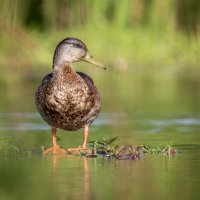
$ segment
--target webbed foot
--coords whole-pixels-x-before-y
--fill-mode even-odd
[[[58,146],[54,146],[50,148],[43,151],[43,155],[52,154],[57,154],[62,155],[67,153],[67,151],[65,149],[61,148]]]

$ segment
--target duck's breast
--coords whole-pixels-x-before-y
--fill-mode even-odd
[[[39,111],[43,118],[52,126],[63,129],[68,130],[76,130],[82,127],[87,124],[91,124],[98,114],[101,108],[101,99],[96,87],[95,87],[91,78],[87,75],[83,73],[79,72],[73,75],[76,77],[68,79],[65,76],[64,79],[57,79],[50,74],[45,77],[42,82],[36,94],[36,103]]]

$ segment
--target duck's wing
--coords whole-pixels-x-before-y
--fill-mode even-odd
[[[94,84],[94,83],[91,77],[86,74],[82,72],[76,72],[85,82],[90,88],[92,84],[93,86]]]
[[[48,81],[52,79],[53,75],[54,74],[50,73],[48,74],[43,78],[42,82],[44,82]]]
[[[53,75],[54,74],[50,73],[46,75],[43,79],[35,94],[35,98],[36,104],[38,107],[41,103],[42,101],[43,103],[43,98],[44,100],[46,95],[50,90],[51,92],[51,84],[49,84],[51,81],[53,77]],[[40,110],[39,107],[38,110]]]

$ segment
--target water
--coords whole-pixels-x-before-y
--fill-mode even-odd
[[[23,150],[33,152],[28,156],[21,157],[9,156],[3,156],[1,160],[0,167],[1,174],[0,177],[0,195],[1,199],[85,199],[120,199],[124,198],[129,199],[199,199],[199,190],[200,147],[199,143],[200,121],[200,116],[196,114],[164,113],[153,113],[139,112],[137,113],[102,113],[91,129],[90,139],[99,138],[109,135],[114,136],[119,135],[118,144],[141,144],[162,146],[172,141],[174,146],[178,149],[179,153],[169,156],[161,154],[144,155],[140,160],[132,161],[122,161],[105,158],[84,158],[73,156],[50,156],[42,157],[40,151],[40,146],[49,146],[51,141],[50,129],[43,121],[37,113],[0,113],[0,119],[1,125],[0,129],[1,141],[6,140],[12,141],[11,144],[20,144]],[[72,145],[78,146],[81,142],[82,131],[75,134],[67,134],[63,131],[59,131],[59,135],[61,138],[60,144],[66,147]],[[123,128],[124,132],[120,132]]]
[[[147,68],[141,71],[137,69],[130,72],[121,74],[108,69],[108,73],[88,70],[88,73],[92,76],[103,97],[103,109],[100,115],[91,128],[88,140],[100,139],[104,137],[119,137],[115,144],[122,145],[130,144],[134,145],[143,144],[149,146],[164,148],[167,144],[172,143],[179,153],[169,156],[162,154],[151,154],[143,156],[140,160],[117,160],[105,158],[84,158],[77,156],[42,156],[42,147],[47,148],[51,146],[51,129],[41,118],[37,112],[34,100],[34,93],[43,75],[36,80],[28,77],[22,77],[18,80],[6,81],[1,80],[0,91],[1,96],[0,101],[0,199],[5,200],[45,200],[88,199],[99,200],[114,199],[118,200],[125,199],[129,200],[136,199],[193,200],[200,199],[199,187],[200,181],[200,135],[199,78],[197,74],[178,72],[174,75],[170,70],[161,72],[157,69]],[[64,148],[78,147],[82,142],[82,130],[68,133],[59,129],[58,135],[60,139],[59,144]]]

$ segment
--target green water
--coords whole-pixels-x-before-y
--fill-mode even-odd
[[[105,74],[95,69],[91,74],[103,97],[103,111],[90,129],[89,140],[99,139],[103,137],[109,137],[120,136],[116,144],[122,145],[127,144],[142,144],[163,147],[172,141],[174,147],[176,147],[179,153],[169,156],[161,154],[146,155],[135,161],[122,161],[105,158],[84,158],[72,156],[49,156],[43,157],[41,153],[42,145],[45,149],[51,145],[51,137],[50,128],[44,122],[36,111],[34,103],[34,93],[40,81],[40,77],[30,81],[29,77],[21,80],[15,80],[12,84],[1,81],[0,120],[0,199],[4,200],[55,199],[61,200],[72,199],[154,199],[181,200],[199,199],[200,195],[199,191],[200,177],[200,133],[199,78],[195,74],[179,73],[175,76],[168,71],[152,75],[149,71],[131,71],[134,73],[116,72]],[[78,147],[82,141],[82,129],[72,134],[59,130],[58,136],[62,140],[58,143],[65,148]]]

